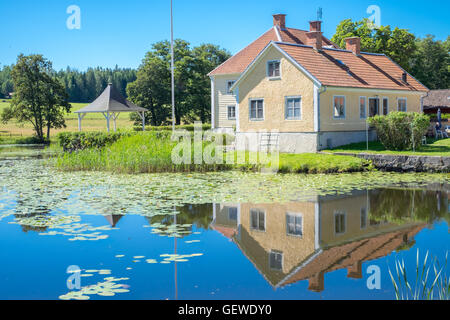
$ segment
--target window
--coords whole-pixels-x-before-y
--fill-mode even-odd
[[[360,119],[365,119],[366,117],[366,97],[360,97]]]
[[[252,209],[250,210],[250,214],[251,222],[250,220],[251,229],[261,231],[265,231],[265,212],[259,209]]]
[[[267,76],[270,78],[280,78],[281,74],[280,65],[280,61],[276,60],[277,61],[268,61],[267,64]]]
[[[399,98],[398,101],[398,111],[403,112],[407,112],[407,102],[406,98]]]
[[[388,98],[383,98],[383,115],[388,115],[389,111],[389,103]]]
[[[227,94],[233,94],[232,90],[231,92],[231,87],[233,86],[236,81],[234,80],[231,80],[227,81]]]
[[[343,212],[335,212],[334,216],[335,220],[335,232],[336,234],[340,234],[345,233],[346,229],[346,214]]]
[[[236,107],[235,105],[231,105],[227,107],[227,110],[228,120],[235,120],[236,118]]]
[[[228,210],[228,214],[229,220],[233,221],[237,221],[237,215],[238,211],[236,207],[229,207]]]
[[[286,214],[286,218],[287,234],[289,235],[301,237],[303,235],[302,222],[302,215],[300,214],[294,214],[288,213]]]
[[[264,118],[264,103],[263,99],[260,99],[256,100],[250,100],[250,112],[249,117],[250,115],[250,120],[263,120]]]
[[[300,120],[301,118],[301,97],[288,97],[286,98],[285,113],[285,119],[288,120]]]
[[[361,208],[360,213],[360,225],[361,229],[362,229],[366,228],[367,224],[367,211],[365,207],[363,208]]]
[[[345,118],[345,96],[334,96],[334,104],[333,117],[336,118]]]
[[[283,258],[283,254],[282,252],[272,251],[269,254],[269,267],[274,270],[282,270]]]
[[[369,117],[372,117],[378,114],[379,99],[377,98],[369,98]]]

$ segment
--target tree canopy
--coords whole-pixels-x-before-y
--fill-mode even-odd
[[[174,43],[175,83],[175,92],[176,100],[175,111],[176,125],[183,121],[190,122],[197,119],[205,122],[209,121],[210,113],[210,80],[207,74],[230,57],[229,53],[218,46],[210,44],[205,44],[192,48],[187,41],[177,39]],[[137,72],[137,80],[127,86],[127,91],[129,99],[136,104],[149,110],[146,121],[154,125],[168,124],[171,116],[171,87],[170,58],[170,42],[162,41],[154,44],[143,60]]]
[[[50,136],[50,128],[65,128],[64,113],[70,112],[71,105],[68,102],[68,96],[64,87],[59,80],[55,78],[52,68],[52,63],[41,55],[28,55],[30,56],[19,55],[17,62],[12,69],[11,75],[14,86],[14,95],[9,106],[3,110],[1,117],[3,122],[7,122],[14,118],[20,123],[28,122],[32,124],[35,131],[36,135],[40,140],[44,140],[44,130],[47,129],[47,140]]]

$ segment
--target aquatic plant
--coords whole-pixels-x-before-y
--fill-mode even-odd
[[[441,300],[449,300],[450,296],[450,278],[447,272],[448,251],[446,254],[444,265],[441,266],[437,258],[432,258],[432,256],[428,262],[429,252],[427,251],[424,259],[421,263],[419,256],[419,249],[417,250],[415,279],[408,278],[407,271],[404,260],[395,260],[395,278],[389,266],[389,273],[395,292],[396,300],[432,300],[436,299]],[[429,273],[431,269],[433,273]]]

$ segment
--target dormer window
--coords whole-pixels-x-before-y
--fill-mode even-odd
[[[281,76],[280,61],[278,60],[267,61],[267,77],[271,79],[279,79]]]

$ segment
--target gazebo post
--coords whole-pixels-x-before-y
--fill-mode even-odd
[[[145,130],[145,113],[143,110],[142,115],[142,128],[144,132]]]
[[[82,120],[86,114],[87,113],[79,113],[77,114],[78,116],[78,129],[80,133],[82,130]]]
[[[116,115],[114,112],[112,115],[114,123],[114,132],[118,131],[117,130],[116,119]]]

